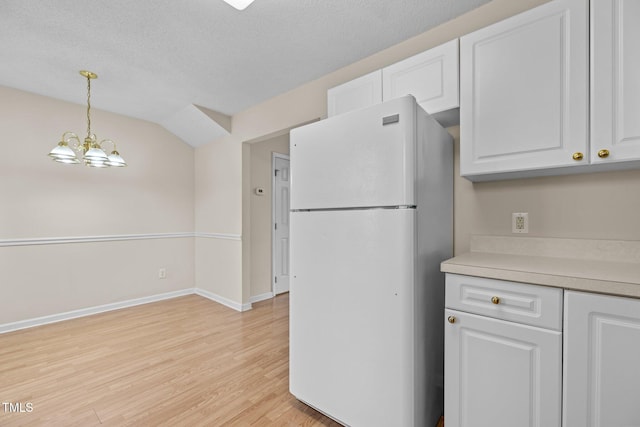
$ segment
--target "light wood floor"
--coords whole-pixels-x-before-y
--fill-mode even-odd
[[[254,309],[242,314],[199,296],[193,295],[0,335],[0,426],[7,426],[339,426],[335,422],[296,400],[288,391],[288,294],[254,304]],[[2,402],[30,404],[32,412],[10,413]]]

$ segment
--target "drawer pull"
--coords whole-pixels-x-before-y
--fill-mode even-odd
[[[608,157],[610,153],[609,150],[605,149],[603,149],[598,151],[598,157],[602,158],[606,158]]]
[[[494,296],[491,298],[491,302],[494,304],[499,304],[500,302],[500,298],[496,296]]]
[[[456,320],[455,316],[449,316],[447,319],[448,322],[452,324],[454,324]]]
[[[584,156],[583,153],[579,152],[575,152],[572,157],[574,161],[580,161],[582,160]]]

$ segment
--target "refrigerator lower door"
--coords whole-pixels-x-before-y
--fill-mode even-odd
[[[414,426],[414,336],[413,313],[415,262],[415,209],[377,209],[362,210],[291,212],[290,362],[290,391],[297,398],[344,424],[351,426]]]

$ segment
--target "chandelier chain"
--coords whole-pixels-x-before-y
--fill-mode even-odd
[[[90,81],[91,83],[91,78],[87,76],[87,138],[91,138],[91,129],[90,108],[90,92],[91,86]]]

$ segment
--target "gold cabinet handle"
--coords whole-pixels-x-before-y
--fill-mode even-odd
[[[598,151],[598,157],[603,158],[607,158],[610,154],[609,150],[605,149],[603,149]]]
[[[447,319],[448,322],[452,324],[454,324],[456,320],[455,316],[449,316]]]
[[[579,152],[575,152],[572,157],[574,159],[572,160],[581,161],[584,157],[583,153]]]
[[[500,298],[496,296],[494,296],[491,298],[491,302],[494,304],[499,304],[500,302]]]

